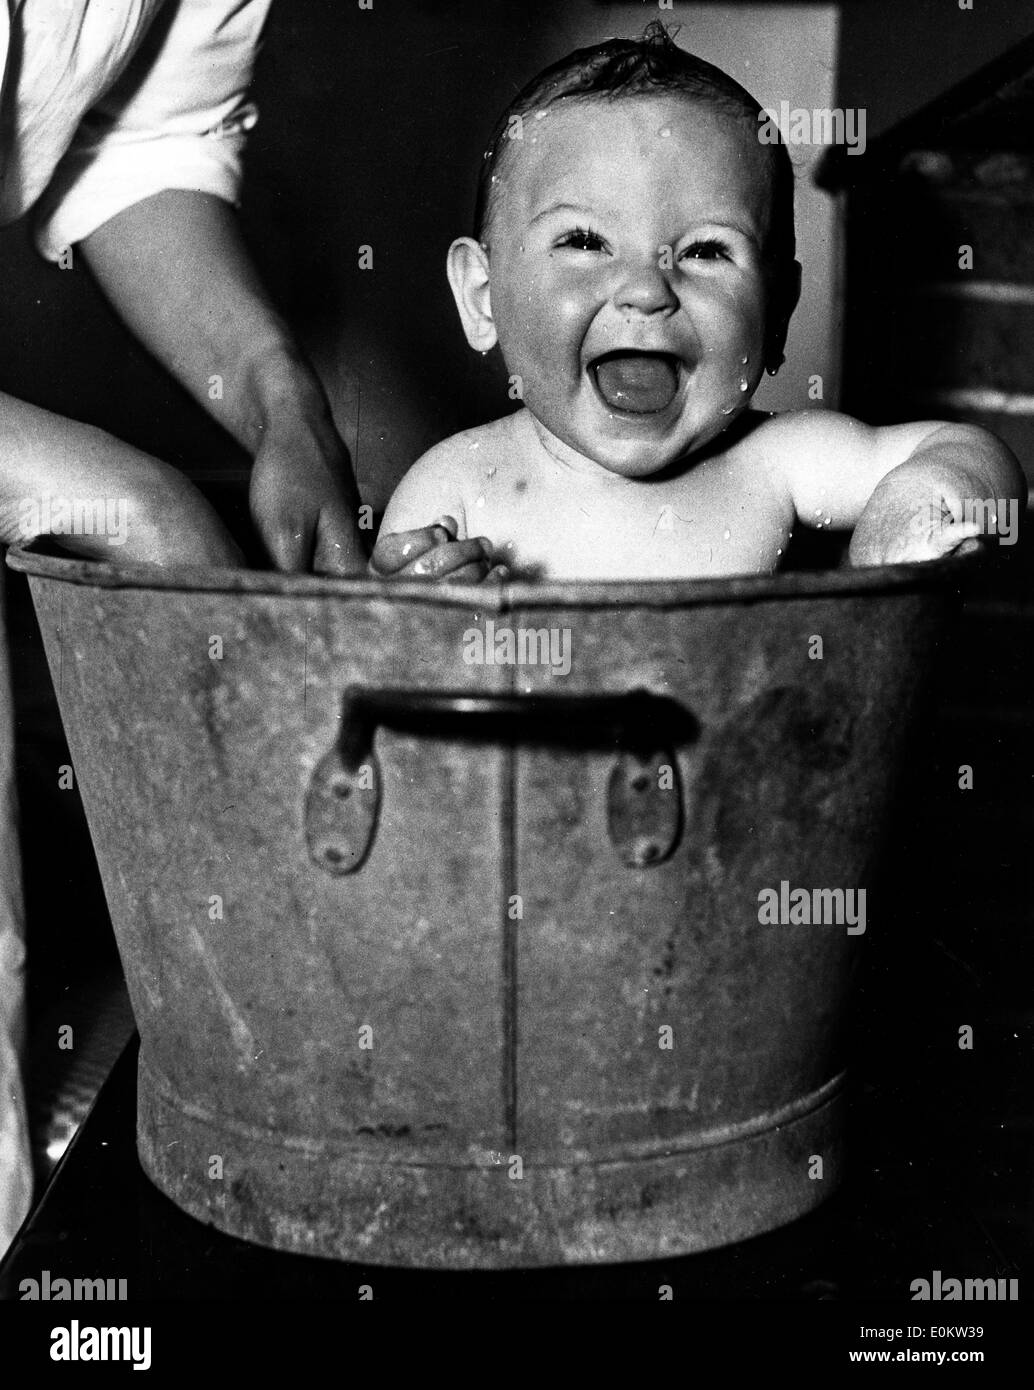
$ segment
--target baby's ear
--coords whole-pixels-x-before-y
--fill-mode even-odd
[[[447,274],[468,343],[475,351],[486,352],[496,345],[497,336],[491,309],[489,265],[487,251],[477,241],[463,236],[452,243],[447,256]]]
[[[800,298],[802,269],[799,262],[793,261],[791,265],[777,273],[770,287],[767,319],[768,323],[765,348],[765,365],[773,375],[781,364],[790,320]]]

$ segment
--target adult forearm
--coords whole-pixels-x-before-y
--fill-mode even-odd
[[[232,208],[212,195],[168,190],[129,208],[97,229],[84,243],[87,259],[108,296],[133,332],[205,408],[255,458],[249,497],[253,519],[275,564],[282,569],[345,573],[363,573],[366,561],[359,525],[359,497],[347,451],[337,432],[324,390],[283,319],[274,307],[247,252]]]
[[[0,392],[0,544],[22,543],[49,533],[74,552],[99,559],[175,563],[238,564],[241,554],[208,502],[177,470],[97,428],[67,419]]]
[[[128,208],[101,226],[82,243],[87,259],[106,294],[132,331],[179,381],[252,454],[257,452],[269,427],[288,412],[318,427],[331,427],[324,391],[300,352],[290,330],[272,304],[244,244],[234,210],[217,196],[169,189]]]

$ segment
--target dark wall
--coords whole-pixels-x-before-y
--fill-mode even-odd
[[[1024,0],[972,0],[972,10],[959,10],[958,0],[845,0],[840,21],[839,100],[842,106],[867,108],[868,137],[873,137],[921,107],[1034,32],[1034,8]]]

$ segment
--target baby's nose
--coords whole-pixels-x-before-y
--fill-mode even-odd
[[[614,296],[614,302],[619,309],[637,311],[644,314],[671,313],[678,309],[679,301],[666,274],[660,266],[658,256],[651,259],[644,258],[626,265]]]

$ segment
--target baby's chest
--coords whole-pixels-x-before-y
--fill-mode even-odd
[[[527,481],[525,486],[481,487],[467,511],[468,534],[488,536],[500,558],[519,574],[539,578],[658,579],[749,573],[773,568],[775,533],[741,497],[714,495],[711,489],[673,484],[619,482],[600,488],[562,489]]]

